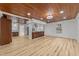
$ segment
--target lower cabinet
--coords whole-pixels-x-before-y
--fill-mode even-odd
[[[32,32],[32,39],[37,38],[43,36],[44,36],[44,32],[42,31],[40,32]]]
[[[14,37],[15,36],[19,36],[19,33],[17,32],[12,32],[12,36]]]

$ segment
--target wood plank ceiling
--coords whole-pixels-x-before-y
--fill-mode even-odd
[[[8,12],[14,14],[25,17],[28,17],[27,13],[31,13],[30,18],[33,18],[40,19],[40,20],[48,22],[48,20],[50,21],[49,22],[55,21],[66,20],[75,18],[77,14],[79,11],[79,4],[71,3],[73,4],[69,3],[59,3],[61,4],[57,3],[32,3],[28,4],[30,3],[23,4],[21,3],[17,4],[19,3],[14,4],[16,3],[13,3],[9,4],[0,4],[0,10]],[[51,13],[53,17],[53,19],[48,19],[47,20],[47,14],[49,9],[54,12],[51,12]],[[61,11],[63,10],[65,12],[62,14],[59,12]],[[42,17],[43,19],[44,20],[41,19]],[[64,18],[65,16],[65,20]]]

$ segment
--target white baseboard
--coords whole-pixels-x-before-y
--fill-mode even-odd
[[[68,39],[73,39],[78,40],[76,38],[66,37],[61,36],[63,37],[60,36],[54,36],[46,35],[44,36],[53,37],[63,38]]]

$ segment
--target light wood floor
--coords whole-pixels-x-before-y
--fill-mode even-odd
[[[50,37],[42,37],[35,39],[32,40],[25,37],[14,37],[13,40],[14,41],[10,44],[2,46],[0,46],[0,55],[7,56],[56,56],[54,55],[59,56],[59,55],[64,56],[68,56],[66,55],[71,56],[69,55],[74,56],[78,56],[79,54],[79,43],[75,40],[62,38]]]

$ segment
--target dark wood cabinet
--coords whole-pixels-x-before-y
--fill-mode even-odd
[[[4,45],[9,43],[12,42],[11,31],[11,20],[7,19],[6,15],[5,17],[4,15],[0,20],[0,45]]]
[[[15,37],[15,36],[19,36],[19,32],[12,32],[12,36]]]
[[[32,32],[32,39],[37,38],[43,36],[44,36],[44,32],[42,31],[40,32]]]

